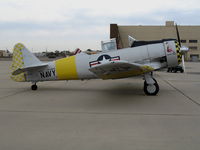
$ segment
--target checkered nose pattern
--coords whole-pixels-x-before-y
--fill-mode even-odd
[[[24,67],[24,63],[23,58],[22,49],[24,49],[25,48],[23,44],[19,43],[14,46],[13,53],[12,64],[10,68],[12,72],[20,68],[23,68]],[[18,75],[11,75],[11,79],[13,79],[13,80],[18,82],[22,82],[26,80],[25,77],[25,75],[26,74],[22,73]]]
[[[180,46],[178,42],[177,41],[175,42],[176,46],[176,50],[177,54],[178,63],[179,65],[182,61],[182,55],[180,50]]]

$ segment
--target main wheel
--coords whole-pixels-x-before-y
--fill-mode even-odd
[[[37,90],[37,85],[35,84],[31,86],[32,91],[33,90]]]
[[[147,84],[146,80],[144,83],[144,93],[147,95],[156,95],[159,91],[159,86],[157,82],[155,80],[154,78],[155,83],[153,84]]]

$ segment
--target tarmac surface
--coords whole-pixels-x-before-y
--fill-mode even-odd
[[[145,96],[143,90],[143,81],[141,77],[125,79],[113,80],[67,81],[62,81],[38,83],[38,90],[34,91],[30,90],[31,83],[19,83],[12,81],[9,77],[9,69],[10,61],[0,61],[0,149],[3,150],[67,150],[160,150],[200,150],[200,63],[186,63],[187,74],[159,72],[154,73],[160,87],[160,93],[156,96]]]

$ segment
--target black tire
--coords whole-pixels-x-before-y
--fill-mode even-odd
[[[31,88],[33,90],[37,90],[37,85],[32,85]]]
[[[168,68],[167,72],[170,72],[170,69]]]
[[[154,78],[155,83],[152,85],[147,84],[145,80],[144,85],[144,93],[147,95],[156,95],[159,91],[159,86],[155,79]]]
[[[172,67],[168,68],[167,72],[172,72],[172,68],[170,68]]]

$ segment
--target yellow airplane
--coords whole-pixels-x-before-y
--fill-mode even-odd
[[[133,41],[131,47],[118,50],[115,49],[101,52],[101,53],[90,55],[82,53],[73,56],[60,59],[50,62],[42,62],[33,54],[21,43],[16,44],[13,51],[12,72],[11,78],[15,81],[22,82],[32,82],[31,90],[37,90],[37,82],[57,80],[74,80],[97,79],[115,79],[126,78],[136,76],[143,75],[144,79],[144,90],[145,94],[150,95],[156,95],[159,90],[159,86],[157,82],[153,77],[153,71],[158,70],[163,68],[177,66],[181,61],[181,56],[180,47],[177,41],[173,39],[164,39],[166,40],[152,41]]]

